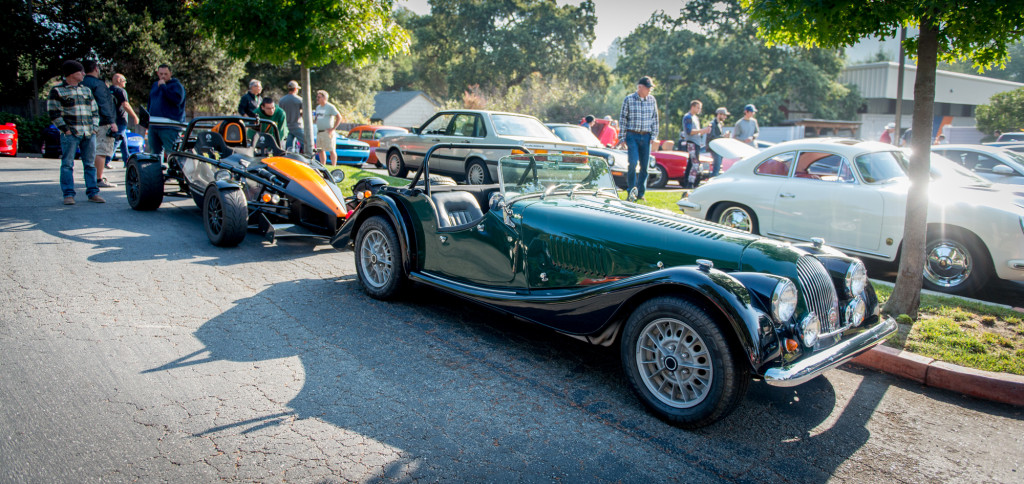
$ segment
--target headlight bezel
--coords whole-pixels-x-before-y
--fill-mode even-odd
[[[856,297],[864,294],[868,281],[866,266],[858,259],[854,259],[847,270],[844,279],[844,287],[847,297]]]
[[[772,315],[780,322],[785,322],[791,320],[796,311],[799,300],[799,294],[794,283],[789,279],[784,278],[778,282],[772,294],[771,303]]]
[[[820,320],[812,310],[800,321],[799,328],[800,338],[805,347],[812,348],[817,344],[819,338],[821,327]]]

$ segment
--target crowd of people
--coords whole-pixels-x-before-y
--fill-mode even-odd
[[[75,205],[74,162],[76,152],[80,152],[87,199],[95,203],[105,203],[100,193],[101,189],[118,187],[104,175],[105,168],[110,168],[117,141],[121,141],[122,158],[127,163],[129,156],[127,138],[128,119],[146,129],[146,152],[160,155],[172,148],[184,130],[186,103],[186,92],[181,82],[173,76],[170,65],[161,64],[156,71],[157,79],[152,85],[146,107],[137,112],[132,106],[125,88],[128,79],[121,73],[114,74],[109,85],[101,77],[101,66],[96,60],[67,60],[61,66],[62,81],[50,89],[47,99],[47,113],[55,128],[60,132],[61,156],[60,183],[64,205]],[[301,86],[294,80],[287,84],[287,93],[277,102],[273,97],[262,96],[263,88],[261,81],[253,79],[239,101],[237,111],[239,115],[268,121],[261,125],[264,131],[276,130],[287,151],[301,151],[305,133],[302,122],[302,100],[298,95]],[[321,89],[317,94],[317,103],[312,112],[315,129],[314,137],[318,159],[326,164],[337,165],[337,155],[333,148],[338,127],[345,121],[338,109],[329,102],[329,94]]]

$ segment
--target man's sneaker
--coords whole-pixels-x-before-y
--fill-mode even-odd
[[[63,202],[64,205],[73,205],[76,203],[74,197],[73,197],[67,196],[69,197],[64,197]]]
[[[105,199],[104,199],[97,194],[97,195],[90,196],[88,199],[90,202],[99,203],[105,203]]]
[[[108,169],[112,169],[114,168],[112,164],[110,162],[106,162],[105,164],[105,168]]]
[[[97,182],[97,186],[101,188],[114,188],[118,185],[108,182],[106,177],[104,177]]]

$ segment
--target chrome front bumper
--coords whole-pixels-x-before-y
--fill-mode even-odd
[[[795,362],[788,366],[768,369],[763,378],[767,384],[780,387],[789,387],[799,385],[830,369],[837,367],[870,348],[885,341],[889,336],[897,331],[897,325],[894,319],[890,317],[886,317],[874,326],[856,335],[833,346]]]

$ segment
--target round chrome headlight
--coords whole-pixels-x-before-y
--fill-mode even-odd
[[[820,322],[817,316],[814,312],[811,312],[801,321],[800,326],[801,338],[805,346],[809,348],[814,346],[817,343],[820,331]]]
[[[857,296],[863,293],[867,284],[867,279],[866,269],[863,263],[859,260],[854,260],[846,272],[845,281],[845,288],[847,292],[847,296],[852,297]]]
[[[609,167],[614,166],[615,164],[615,156],[610,154],[606,158],[607,163]]]
[[[863,299],[858,296],[848,303],[845,310],[847,324],[853,326],[859,326],[864,321],[866,312],[866,305]]]
[[[776,285],[772,295],[772,312],[777,321],[784,322],[789,320],[795,312],[798,299],[798,294],[795,285],[788,279],[784,279]]]
[[[657,166],[656,160],[654,156],[650,154],[649,159],[649,168],[656,168]]]
[[[231,172],[227,170],[221,169],[216,172],[214,176],[215,180],[222,181],[226,181],[230,180],[232,176]]]

